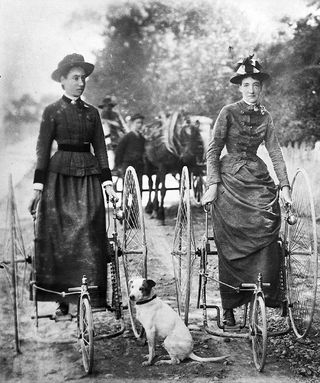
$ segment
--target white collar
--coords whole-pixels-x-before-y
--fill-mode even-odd
[[[81,97],[77,97],[71,96],[65,92],[64,94],[65,96],[66,97],[72,100],[73,101],[75,101]]]

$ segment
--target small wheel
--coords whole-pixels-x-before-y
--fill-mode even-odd
[[[78,321],[79,337],[82,355],[83,364],[85,372],[88,374],[92,373],[94,352],[93,338],[94,334],[93,325],[93,318],[92,314],[91,305],[87,296],[85,295],[79,297],[78,316]]]
[[[206,186],[206,184],[204,178],[201,174],[199,175],[195,175],[191,174],[191,183],[192,199],[195,205],[199,207],[200,205],[201,207],[201,200],[205,192]]]
[[[256,369],[260,372],[262,372],[265,364],[266,359],[267,345],[267,325],[265,304],[264,299],[262,295],[254,295],[251,302],[250,313],[250,328],[252,344],[252,349],[254,362]]]
[[[318,269],[317,230],[314,204],[311,186],[306,172],[302,169],[298,169],[294,177],[291,188],[292,192],[292,215],[285,221],[284,242],[286,246],[287,260],[287,287],[288,293],[289,313],[293,329],[298,338],[305,338],[311,326],[315,308],[316,298]]]
[[[192,267],[195,260],[195,245],[194,236],[191,218],[191,214],[189,180],[189,175],[188,168],[184,167],[181,174],[180,197],[174,236],[172,255],[174,274],[175,278],[176,292],[177,306],[179,314],[184,320],[185,324],[188,325],[189,310],[190,304],[190,296],[192,276]]]
[[[129,166],[126,171],[124,179],[123,192],[123,211],[124,215],[123,228],[123,241],[122,245],[124,273],[125,273],[126,290],[128,302],[128,309],[133,332],[136,338],[141,338],[144,332],[143,328],[137,320],[135,312],[135,306],[129,297],[130,292],[129,281],[134,277],[141,276],[139,277],[147,278],[147,248],[145,232],[145,226],[142,206],[140,189],[136,173],[134,168]]]

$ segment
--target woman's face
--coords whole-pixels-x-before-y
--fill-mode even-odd
[[[260,81],[251,77],[247,77],[243,79],[239,89],[242,95],[244,101],[250,104],[252,104],[256,103],[259,99],[262,89],[262,85]]]
[[[134,131],[138,131],[142,128],[143,124],[143,120],[139,118],[135,120],[132,123],[132,130]]]
[[[80,97],[83,92],[85,88],[85,78],[86,78],[84,69],[80,67],[73,67],[69,72],[66,76],[67,77],[62,76],[61,79],[61,83],[64,87],[64,89],[67,95],[74,97]]]

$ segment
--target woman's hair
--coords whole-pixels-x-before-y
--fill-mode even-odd
[[[263,82],[263,79],[259,73],[255,73],[251,74],[248,74],[244,75],[239,84],[240,85],[242,85],[243,80],[250,77],[254,79],[259,81],[262,86]]]

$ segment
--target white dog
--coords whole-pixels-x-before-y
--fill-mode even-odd
[[[155,344],[157,337],[164,339],[164,346],[170,357],[170,360],[160,360],[155,364],[178,364],[182,361],[187,358],[200,362],[216,362],[225,360],[227,356],[204,358],[196,356],[193,352],[193,340],[189,330],[176,312],[172,308],[153,293],[152,290],[156,283],[152,280],[147,280],[143,278],[137,278],[129,281],[130,295],[130,300],[135,301],[136,305],[137,318],[145,329],[147,339],[148,343],[149,353],[146,357],[148,360],[142,363],[144,366],[151,365],[155,355]]]

